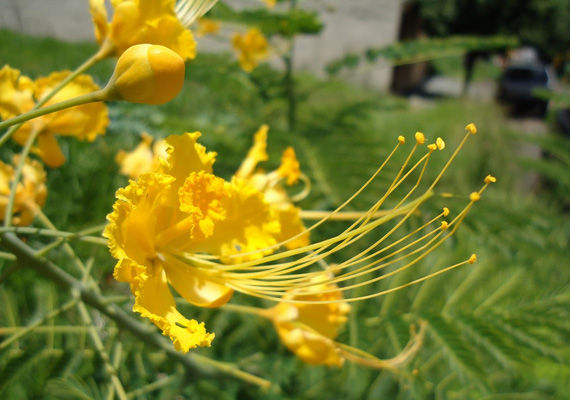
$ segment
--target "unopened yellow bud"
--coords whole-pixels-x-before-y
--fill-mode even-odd
[[[405,145],[405,137],[400,135],[399,137],[398,135],[398,140],[399,144],[403,145],[404,143]]]
[[[470,264],[474,264],[477,260],[477,258],[476,254],[472,254],[468,260],[468,261]]]
[[[446,207],[444,207],[443,210],[443,216],[448,216],[450,212],[450,210]]]
[[[108,85],[111,99],[117,99],[129,101],[134,103],[153,104],[163,104],[173,99],[180,92],[184,83],[185,69],[184,60],[175,52],[166,47],[158,45],[142,44],[130,47],[118,59],[113,76]]]
[[[495,177],[491,175],[487,175],[484,181],[487,184],[491,183],[495,183],[496,182],[496,178]]]
[[[445,148],[445,144],[444,140],[439,137],[436,140],[436,144],[439,150],[443,150]]]
[[[474,135],[477,133],[477,129],[475,124],[473,123],[469,123],[465,128],[468,132]]]
[[[415,133],[415,138],[417,143],[420,144],[424,144],[425,140],[425,137],[423,133],[418,131],[418,132]]]
[[[480,200],[480,194],[478,192],[474,192],[470,194],[470,199],[472,202],[476,202],[476,201]]]

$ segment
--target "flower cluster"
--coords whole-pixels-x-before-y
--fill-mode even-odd
[[[65,157],[57,141],[56,136],[72,136],[80,140],[94,141],[97,136],[104,134],[109,123],[108,110],[104,103],[92,103],[69,108],[34,119],[24,124],[13,137],[16,142],[23,145],[31,134],[37,134],[37,146],[34,150],[49,167],[60,167],[65,161]],[[36,101],[41,99],[72,72],[67,71],[55,72],[47,77],[38,78],[34,81],[23,75],[17,70],[5,65],[0,71],[0,116],[5,120],[30,111],[34,106]],[[47,106],[93,92],[99,89],[90,76],[86,75],[80,75],[61,90],[46,103]]]
[[[267,160],[266,145],[267,127],[263,126],[255,135],[254,145],[232,179],[227,181],[212,174],[216,155],[197,143],[199,132],[166,138],[168,156],[158,168],[131,181],[127,187],[119,190],[113,212],[108,216],[109,224],[105,232],[113,256],[118,259],[114,274],[118,280],[130,283],[136,301],[134,309],[152,321],[171,337],[178,349],[186,351],[193,347],[210,343],[212,337],[195,320],[186,320],[177,312],[168,284],[190,303],[204,307],[218,307],[227,302],[236,291],[266,299],[294,304],[338,304],[380,296],[398,288],[379,291],[375,289],[369,295],[343,298],[338,293],[360,287],[374,287],[375,283],[410,268],[439,246],[454,233],[473,204],[494,178],[488,176],[481,190],[472,194],[466,207],[451,221],[442,220],[451,213],[447,208],[417,229],[385,244],[433,193],[433,189],[460,149],[455,151],[436,178],[424,192],[412,198],[422,179],[432,152],[446,148],[443,139],[427,146],[427,152],[411,165],[412,155],[426,142],[423,133],[416,133],[416,144],[383,196],[339,235],[314,243],[309,243],[309,233],[336,215],[369,185],[406,140],[399,136],[396,147],[372,177],[342,205],[308,228],[301,223],[299,209],[292,205],[280,183],[295,183],[302,174],[292,149],[285,150],[280,168],[270,173],[256,172],[257,163]],[[324,262],[325,258],[376,232],[390,222],[393,226],[359,253],[323,273],[321,268],[312,269]],[[420,173],[416,183],[394,206],[380,211],[385,202],[415,171]],[[456,267],[475,261],[471,258],[402,286],[417,283]],[[283,338],[291,338],[284,333],[293,327],[281,324],[285,319],[281,317],[274,318]],[[379,275],[378,271],[401,263],[405,264],[390,272]],[[291,309],[279,305],[275,313],[288,315]],[[467,134],[459,147],[477,130],[469,124]],[[319,299],[312,298],[317,290]],[[339,315],[347,308],[340,307]]]

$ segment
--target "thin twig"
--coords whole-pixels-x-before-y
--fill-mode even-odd
[[[105,349],[102,341],[96,329],[84,303],[80,302],[77,305],[84,323],[88,326],[88,331],[96,350],[103,361],[104,361],[107,372],[110,376],[114,388],[120,400],[127,400],[127,396],[123,386],[118,376],[117,370],[113,366],[109,357]]]

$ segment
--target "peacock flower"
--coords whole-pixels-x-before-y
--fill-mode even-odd
[[[408,222],[434,194],[436,186],[471,134],[470,130],[433,179],[425,182],[425,172],[434,153],[445,148],[443,140],[424,146],[425,136],[417,132],[416,141],[394,174],[392,181],[374,204],[341,232],[329,238],[295,248],[286,245],[331,220],[365,190],[405,146],[405,138],[399,137],[395,147],[376,171],[350,198],[326,216],[301,232],[284,240],[279,214],[267,200],[263,191],[251,184],[243,170],[227,181],[213,174],[213,165],[217,156],[196,143],[199,133],[168,137],[166,141],[170,148],[167,160],[158,171],[142,175],[117,192],[117,198],[105,232],[112,255],[118,260],[114,274],[119,281],[128,282],[135,297],[134,310],[150,319],[172,339],[177,349],[186,351],[195,346],[208,345],[214,337],[205,331],[204,326],[179,314],[169,288],[169,284],[188,302],[201,307],[219,307],[228,301],[235,291],[276,302],[285,301],[291,304],[338,304],[374,298],[426,280],[476,260],[475,256],[390,289],[382,289],[378,283],[411,268],[439,247],[454,234],[471,208],[494,178],[489,176],[480,190],[472,193],[466,205],[452,219],[448,208],[423,220],[416,229],[410,231]],[[327,270],[326,279],[321,268],[328,256],[338,256],[347,247],[357,247],[355,254]],[[253,158],[264,159],[263,141],[258,139],[250,152]],[[315,293],[316,287],[320,296],[330,295],[335,298],[306,299]],[[350,352],[345,358],[357,358]],[[372,240],[363,245],[363,238]]]
[[[281,160],[281,165],[274,171],[266,173],[262,170],[257,169],[258,164],[268,160],[267,149],[267,134],[269,129],[268,125],[262,125],[254,135],[254,143],[234,176],[247,182],[262,193],[266,202],[277,212],[281,226],[281,233],[278,239],[282,242],[295,236],[295,239],[287,242],[284,246],[290,249],[309,245],[309,235],[300,217],[301,210],[293,205],[293,201],[298,201],[307,196],[310,190],[310,180],[301,172],[299,163],[292,147],[285,148]],[[297,184],[301,179],[305,184],[307,188],[290,199],[283,185],[291,186]]]
[[[133,151],[129,152],[122,150],[117,154],[115,159],[120,167],[120,173],[131,178],[136,178],[143,174],[149,173],[160,168],[161,162],[167,158],[167,143],[163,140],[156,141],[153,146],[153,137],[147,133],[142,133],[140,143]]]
[[[344,359],[342,355],[342,350],[335,340],[340,330],[347,321],[347,316],[351,308],[347,302],[335,302],[343,300],[343,295],[336,284],[327,283],[332,279],[329,273],[323,271],[320,275],[314,276],[310,281],[315,285],[311,287],[311,293],[300,293],[296,295],[294,289],[284,296],[282,301],[272,308],[266,310],[261,314],[272,320],[283,344],[305,362],[312,365],[342,366]],[[317,303],[295,304],[287,301],[292,299]]]
[[[44,206],[47,194],[47,189],[45,184],[46,178],[46,174],[40,162],[26,158],[22,172],[22,178],[17,186],[14,200],[13,217],[13,225],[23,226],[30,225],[39,209]],[[10,165],[4,163],[0,161],[0,219],[3,219],[10,195],[11,187],[10,187],[14,174],[14,168]],[[19,156],[14,156],[13,163],[14,166],[18,164]]]
[[[119,56],[130,47],[137,44],[156,44],[165,46],[176,52],[185,60],[194,58],[196,54],[196,44],[193,36],[188,27],[197,19],[206,13],[218,0],[111,0],[114,12],[111,20],[109,22],[104,0],[90,0],[90,9],[94,26],[96,40],[100,43],[106,55],[114,54]]]
[[[80,140],[94,141],[97,135],[104,134],[109,123],[108,110],[104,103],[99,102],[81,105],[62,110],[33,119],[23,124],[13,137],[16,142],[23,145],[32,133],[38,134],[37,145],[33,150],[49,167],[59,167],[65,162],[65,158],[55,136],[73,136]],[[29,78],[21,75],[19,70],[4,66],[0,71],[0,116],[5,120],[29,111],[34,107],[35,101],[40,99],[48,93],[72,72],[67,71],[55,72],[48,76],[33,81]],[[80,75],[62,89],[45,104],[47,106],[99,90],[99,88],[88,75]]]
[[[196,32],[198,37],[202,37],[208,35],[219,34],[221,25],[219,21],[217,21],[207,18],[200,18],[198,21],[198,28]]]
[[[395,370],[408,361],[417,351],[421,346],[424,334],[425,324],[417,335],[413,330],[411,340],[401,353],[392,359],[382,360],[358,349],[341,343],[335,340],[347,321],[351,308],[349,304],[343,301],[344,297],[336,283],[330,283],[334,266],[328,271],[323,271],[311,278],[310,292],[295,289],[288,292],[278,304],[271,308],[257,311],[260,315],[272,321],[283,344],[305,363],[312,365],[324,365],[334,367],[340,367],[348,360],[372,368]],[[298,302],[291,303],[292,299]]]
[[[235,33],[232,40],[233,46],[238,55],[238,59],[241,67],[245,72],[250,72],[262,61],[268,58],[269,54],[269,48],[268,41],[258,28],[250,28],[245,34]]]

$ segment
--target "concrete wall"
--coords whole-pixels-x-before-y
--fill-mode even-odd
[[[319,36],[300,37],[296,47],[296,67],[309,70],[319,75],[324,75],[324,65],[350,52],[355,53],[362,52],[369,47],[389,44],[396,40],[400,17],[401,0],[306,0],[300,2],[301,7],[318,11],[326,27]],[[7,28],[33,35],[48,36],[70,41],[93,40],[93,31],[88,8],[88,0],[0,0],[0,28]],[[387,88],[392,70],[384,66],[374,66],[364,65],[356,71],[351,72],[349,78],[353,81],[366,86],[383,89]],[[229,0],[229,4],[234,4],[239,7],[260,6],[259,0]],[[205,41],[202,45],[202,49],[214,48],[225,49]]]

